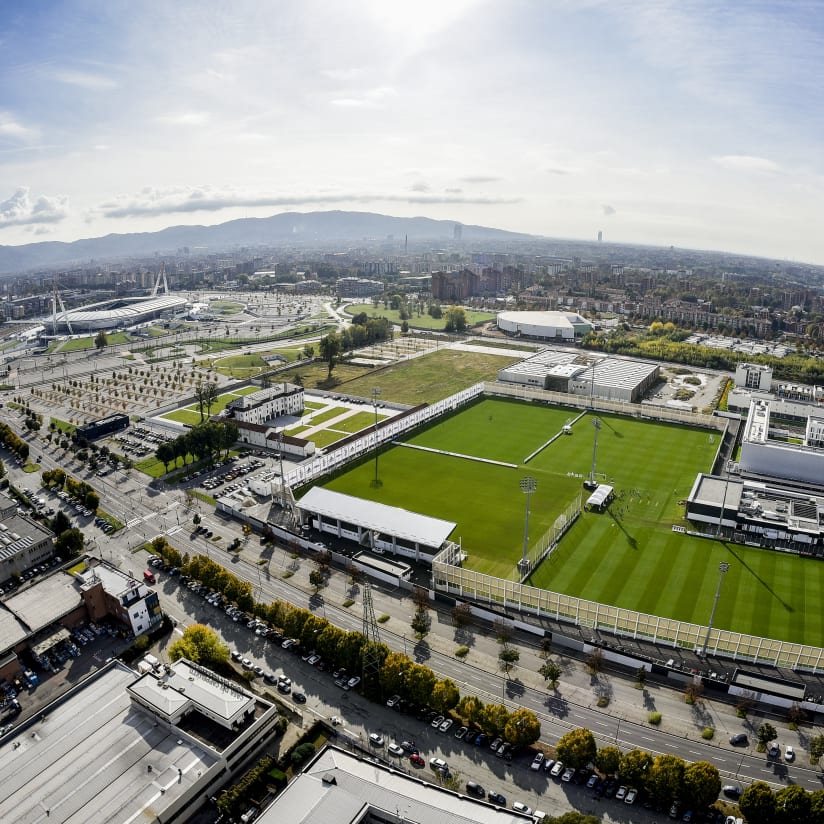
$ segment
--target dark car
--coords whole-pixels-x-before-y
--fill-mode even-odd
[[[748,736],[744,733],[739,733],[730,737],[729,743],[734,746],[748,746]]]
[[[742,790],[739,786],[735,785],[726,785],[722,787],[722,792],[726,797],[734,800],[738,800],[742,794]]]
[[[486,792],[484,788],[475,781],[466,781],[466,789],[467,793],[476,797],[483,798],[486,796]]]
[[[487,797],[489,801],[497,805],[504,807],[506,806],[506,798],[500,793],[491,789],[488,793]]]

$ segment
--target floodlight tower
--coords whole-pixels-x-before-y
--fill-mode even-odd
[[[378,455],[379,451],[378,444],[378,399],[382,393],[380,387],[374,387],[371,392],[373,405],[375,414],[374,431],[375,465],[375,473],[374,478],[371,483],[371,486],[376,488],[383,485],[378,476]]]
[[[595,432],[594,437],[594,441],[591,468],[589,479],[589,484],[590,488],[595,488],[596,484],[595,478],[596,460],[598,437],[598,433],[601,427],[601,420],[596,416],[593,420],[593,424]]]
[[[526,508],[522,558],[517,565],[523,575],[529,570],[529,561],[527,556],[528,550],[530,503],[531,495],[537,490],[537,482],[535,478],[530,476],[526,476],[519,481],[521,491],[526,495]]]
[[[701,649],[698,654],[701,658],[706,658],[706,652],[713,626],[717,606],[720,596],[724,575],[730,570],[730,564],[722,561],[719,565],[719,570],[720,574],[716,592],[707,630],[705,638]]]
[[[362,677],[365,684],[379,683],[381,664],[380,649],[381,642],[378,623],[375,615],[371,591],[371,584],[366,580],[363,589],[363,618],[362,633],[364,640],[362,659]]]

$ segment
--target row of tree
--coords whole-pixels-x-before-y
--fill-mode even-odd
[[[413,661],[404,654],[391,652],[386,645],[367,641],[361,632],[343,630],[308,610],[279,601],[266,604],[254,602],[249,582],[242,581],[218,564],[203,556],[189,557],[180,553],[159,536],[152,543],[154,552],[192,578],[217,591],[244,611],[255,615],[287,636],[298,640],[302,648],[317,651],[331,667],[344,667],[350,673],[363,673],[363,693],[379,701],[394,693],[416,705],[429,706],[443,714],[453,711],[492,736],[500,735],[519,745],[531,744],[540,737],[540,724],[534,713],[523,708],[511,713],[502,705],[483,705],[475,696],[462,699],[454,682],[449,679],[439,679],[430,668]],[[187,633],[170,647],[170,657],[186,657],[206,665],[223,665],[228,657],[228,651],[206,627]],[[364,660],[375,666],[364,667]]]
[[[578,769],[593,764],[604,776],[616,776],[623,784],[638,789],[645,788],[654,800],[668,805],[675,801],[687,809],[704,810],[716,800],[721,789],[721,779],[717,768],[708,762],[700,761],[688,764],[677,756],[664,754],[654,757],[646,751],[635,749],[623,753],[615,746],[597,747],[593,734],[587,729],[578,728],[567,733],[560,738],[556,747],[556,756],[564,765]]]
[[[238,427],[236,422],[229,420],[219,422],[208,421],[200,424],[171,441],[160,444],[155,453],[157,460],[162,461],[168,473],[171,464],[176,463],[180,457],[185,465],[191,459],[202,460],[207,459],[211,466],[222,450],[226,450],[226,456],[238,438]]]
[[[0,423],[0,442],[10,451],[24,461],[28,458],[30,449],[29,444],[19,437],[7,423]]]
[[[739,801],[739,808],[749,824],[798,824],[802,821],[806,824],[824,824],[824,789],[808,792],[798,785],[789,785],[774,792],[769,785],[763,782],[755,782],[746,789]]]
[[[610,334],[599,332],[589,332],[582,340],[582,346],[607,353],[646,357],[708,368],[733,371],[739,363],[746,362],[756,363],[772,367],[776,379],[789,380],[810,384],[818,384],[824,381],[824,360],[797,354],[780,357],[772,355],[737,352],[687,343],[683,339],[689,333],[676,328],[666,329],[674,324],[653,323],[654,330],[643,333],[618,328]]]

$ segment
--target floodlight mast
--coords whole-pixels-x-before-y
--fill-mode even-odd
[[[375,488],[380,487],[382,483],[378,475],[378,456],[379,452],[378,435],[378,399],[381,395],[381,389],[378,387],[374,387],[371,392],[375,416],[374,427],[375,473],[374,478],[370,485]]]
[[[723,580],[726,573],[730,568],[730,564],[722,561],[719,565],[719,579],[707,630],[702,647],[698,654],[699,658],[706,658],[707,649],[712,631],[717,605],[720,597]]]
[[[529,570],[529,561],[527,556],[528,550],[529,525],[530,505],[530,498],[537,488],[537,482],[535,478],[530,476],[526,476],[520,480],[519,485],[521,490],[526,496],[526,508],[522,558],[518,565],[523,575]]]
[[[598,433],[601,427],[601,422],[599,418],[595,417],[593,420],[593,425],[595,430],[593,450],[590,475],[589,478],[589,484],[593,489],[596,485],[595,478],[596,460],[598,437]]]

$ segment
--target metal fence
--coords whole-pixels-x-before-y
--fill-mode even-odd
[[[701,649],[707,636],[707,627],[591,601],[522,584],[515,580],[505,580],[453,565],[450,561],[455,556],[444,552],[433,560],[432,580],[434,588],[453,596],[520,611],[539,618],[545,617],[626,637],[645,640],[676,648]],[[707,653],[731,658],[737,661],[755,662],[804,671],[819,672],[824,668],[824,648],[749,635],[713,627],[709,634]]]

